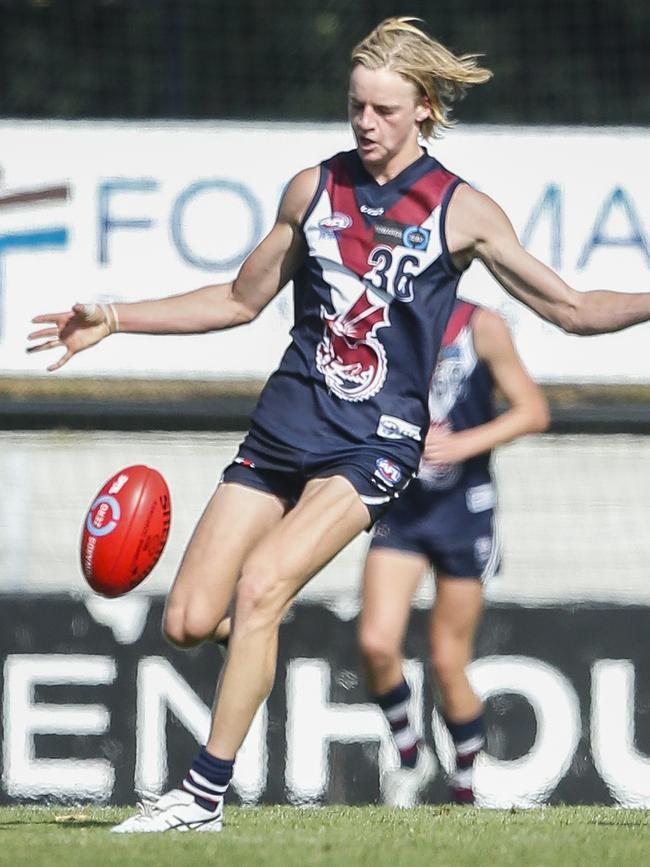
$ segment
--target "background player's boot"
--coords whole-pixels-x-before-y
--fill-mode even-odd
[[[427,746],[423,744],[418,747],[418,756],[414,768],[400,767],[385,772],[381,779],[381,794],[384,805],[395,807],[408,808],[417,804],[420,793],[436,775],[436,761],[432,750]]]
[[[222,830],[223,812],[223,799],[219,800],[214,810],[208,810],[198,804],[191,793],[179,789],[174,789],[159,797],[145,797],[138,804],[138,812],[110,830],[116,833],[138,833],[173,831],[204,831],[217,832]]]
[[[473,787],[473,780],[474,766],[477,758],[485,745],[485,723],[483,711],[473,719],[461,723],[445,720],[453,740],[456,754],[456,765],[450,779],[450,792],[452,801],[457,804],[472,805],[475,801]]]
[[[450,791],[453,803],[461,805],[473,805],[475,801],[473,787],[473,767],[456,769],[452,775],[450,781]]]

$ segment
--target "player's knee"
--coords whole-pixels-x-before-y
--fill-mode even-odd
[[[163,636],[166,640],[173,645],[179,648],[190,647],[182,620],[168,617],[163,620],[162,629]]]
[[[211,638],[214,632],[214,618],[207,618],[204,612],[194,612],[189,609],[180,606],[167,608],[163,621],[163,634],[170,643],[180,648],[194,647],[202,642]]]
[[[360,650],[366,665],[373,670],[381,670],[390,667],[399,656],[399,648],[388,635],[380,630],[370,627],[362,626],[359,633],[359,642]]]
[[[459,679],[464,677],[465,667],[467,660],[467,651],[456,642],[434,641],[431,647],[431,660],[434,676],[441,687],[454,683]]]
[[[262,569],[253,563],[244,565],[241,577],[237,585],[235,610],[236,614],[235,621],[237,631],[253,629],[267,626],[280,621],[288,600],[283,596],[281,584],[272,567],[266,567]]]

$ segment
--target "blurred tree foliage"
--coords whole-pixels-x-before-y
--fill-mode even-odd
[[[423,17],[430,32],[458,53],[481,53],[496,76],[490,84],[473,90],[456,112],[464,122],[519,123],[650,124],[650,0],[427,0],[193,0],[0,0],[0,115],[7,117],[114,118],[200,118],[344,120],[349,49],[383,18],[397,13]]]

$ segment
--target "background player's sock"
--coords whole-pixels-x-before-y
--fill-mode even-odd
[[[473,768],[475,760],[485,743],[485,725],[483,712],[474,719],[460,723],[444,719],[453,740],[456,754],[456,770],[452,777],[451,785],[452,795],[455,802],[470,804],[474,802],[473,782]]]
[[[411,695],[411,689],[404,679],[400,684],[388,692],[380,695],[373,696],[373,701],[377,703],[383,712],[389,724],[392,735],[399,752],[401,767],[414,768],[417,762],[418,746],[419,740],[411,724],[408,714],[408,706]]]
[[[227,790],[233,774],[234,760],[222,760],[212,755],[202,746],[183,781],[183,788],[192,794],[199,805],[208,810],[214,811]]]

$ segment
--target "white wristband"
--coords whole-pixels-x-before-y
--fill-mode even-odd
[[[113,315],[114,323],[114,331],[115,333],[119,332],[119,320],[117,311],[116,307],[114,303],[110,303],[108,306],[111,311]]]
[[[106,304],[102,304],[98,305],[101,309],[104,315],[105,321],[110,333],[115,333],[119,331],[119,320],[115,305],[114,303],[110,303]]]

